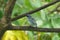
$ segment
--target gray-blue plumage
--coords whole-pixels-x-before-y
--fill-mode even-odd
[[[32,17],[30,14],[27,14],[27,17],[29,22],[31,26],[36,27],[37,27],[37,24],[35,19],[33,18]]]

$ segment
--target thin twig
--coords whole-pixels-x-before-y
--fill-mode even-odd
[[[60,0],[56,0],[56,1],[50,3],[42,6],[36,9],[23,14],[11,19],[11,21],[14,21],[24,17],[28,14],[32,14],[38,11],[46,8],[60,1]]]

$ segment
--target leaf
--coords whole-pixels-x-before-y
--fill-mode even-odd
[[[3,14],[3,13],[0,9],[0,20],[2,18]]]
[[[56,33],[52,38],[52,40],[60,40],[60,38]]]
[[[56,15],[52,16],[52,23],[55,29],[56,28],[60,28],[60,14],[54,14]]]
[[[50,2],[53,0],[46,0],[44,1]]]
[[[51,40],[51,39],[50,35],[46,34],[42,34],[44,35],[40,35],[40,40]]]

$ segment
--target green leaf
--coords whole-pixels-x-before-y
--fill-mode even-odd
[[[53,0],[46,0],[44,1],[50,2]]]
[[[0,20],[2,18],[3,14],[3,13],[0,9]]]
[[[60,14],[54,14],[56,15],[52,16],[52,23],[55,29],[56,28],[60,28]]]
[[[56,33],[52,38],[52,40],[60,40],[60,38]]]
[[[40,35],[40,40],[51,40],[51,39],[50,35],[46,34],[42,34],[44,35]]]

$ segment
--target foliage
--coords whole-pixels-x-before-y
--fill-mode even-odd
[[[60,40],[60,33],[45,33],[45,32],[33,32],[33,31],[17,31],[17,30],[16,31],[8,31],[4,35],[3,37],[2,40]],[[59,3],[56,4],[49,7],[40,11],[30,15],[36,20],[37,26],[41,28],[60,28],[59,26],[60,26],[60,15],[59,12],[54,12],[49,14],[50,11],[57,7],[56,7]],[[35,9],[42,6],[43,5],[47,4],[47,3],[52,2],[53,0],[17,0],[13,10],[13,9],[12,16],[11,16],[12,18],[27,12],[34,9]],[[22,26],[25,25],[26,26],[26,25],[30,25],[28,20],[27,17],[22,18],[16,21],[12,22],[12,25],[19,25],[19,26]],[[0,6],[0,19],[2,18],[3,14],[4,11],[3,11],[3,8],[5,7],[2,5],[2,7]],[[4,1],[4,6],[7,1],[8,0]],[[1,3],[0,3],[1,6]],[[1,1],[0,2],[1,2]],[[49,15],[48,15],[49,14]]]

